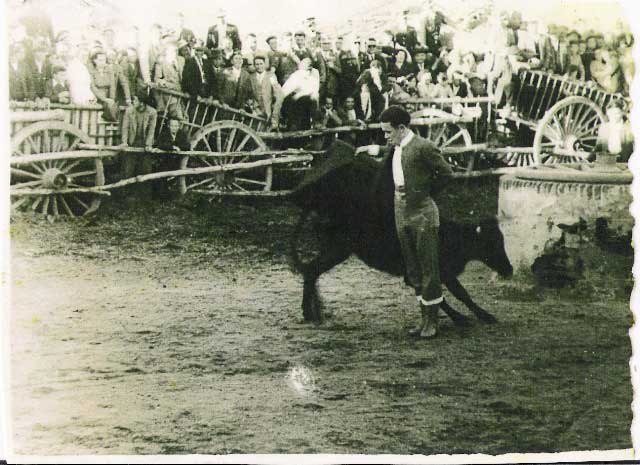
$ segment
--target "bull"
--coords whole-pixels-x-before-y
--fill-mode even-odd
[[[393,203],[393,187],[381,182],[381,164],[365,155],[355,155],[353,147],[338,140],[326,153],[324,157],[304,178],[291,195],[291,199],[303,210],[296,226],[291,249],[291,259],[294,269],[304,277],[302,308],[305,321],[319,323],[323,321],[323,311],[317,283],[320,276],[344,261],[353,254],[370,267],[397,276],[403,276],[405,271],[400,244],[396,233]],[[504,239],[495,217],[472,224],[463,224],[442,220],[439,232],[439,250],[441,283],[482,322],[493,323],[497,321],[493,315],[475,303],[458,279],[468,262],[475,260],[480,261],[503,277],[512,277],[513,269],[504,249]],[[456,325],[463,326],[470,323],[467,317],[455,310],[446,301],[440,306]],[[314,255],[306,260],[302,257],[310,235],[314,236]]]

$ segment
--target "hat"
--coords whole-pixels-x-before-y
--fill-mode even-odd
[[[305,20],[310,21],[315,21],[316,18],[314,17],[309,17]]]
[[[278,38],[274,35],[271,35],[267,37],[265,42],[268,43],[273,39],[277,39]]]
[[[306,33],[304,31],[300,30],[299,30],[294,33],[294,36],[305,36],[306,38]]]
[[[425,47],[416,47],[414,50],[414,56],[418,54],[424,54],[428,53],[428,49]]]

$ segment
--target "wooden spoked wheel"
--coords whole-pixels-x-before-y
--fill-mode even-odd
[[[234,164],[254,162],[268,159],[270,155],[250,156],[251,152],[266,150],[266,145],[257,133],[242,123],[231,121],[213,122],[193,135],[190,149],[198,151],[219,152],[221,156],[210,157],[192,156],[182,157],[180,169],[199,168],[221,166],[228,168],[218,172],[181,176],[179,180],[179,189],[182,194],[191,191],[200,191],[212,194],[244,194],[259,191],[267,191],[271,190],[273,173],[271,166],[264,166],[249,168],[234,168]]]
[[[444,151],[443,156],[446,161],[451,165],[454,170],[461,171],[466,171],[472,169],[475,155],[471,152],[465,151],[458,153],[446,153],[446,149],[452,149],[470,147],[472,144],[472,139],[468,131],[463,125],[452,122],[429,124],[429,118],[452,118],[451,114],[443,110],[426,108],[411,114],[412,120],[412,127],[424,138],[430,141],[440,149]]]
[[[12,210],[29,210],[49,216],[56,217],[60,215],[81,216],[97,211],[101,200],[97,195],[87,192],[62,192],[66,190],[87,188],[104,185],[105,180],[102,160],[97,158],[63,158],[64,153],[75,150],[80,143],[91,143],[90,138],[78,128],[67,123],[59,121],[42,121],[24,127],[13,136],[11,144],[12,156],[44,155],[40,160],[10,165]],[[50,158],[43,154],[51,154]]]
[[[574,96],[562,100],[551,107],[537,125],[534,141],[534,164],[573,163],[587,161],[587,157],[594,152],[596,144],[599,127],[605,120],[605,116],[599,105],[584,97]]]

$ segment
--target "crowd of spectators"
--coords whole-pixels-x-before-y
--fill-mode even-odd
[[[410,11],[404,11],[404,28],[376,37],[358,37],[357,31],[332,36],[319,32],[314,18],[308,18],[301,29],[260,39],[253,33],[242,35],[237,26],[228,22],[224,11],[220,10],[206,37],[199,38],[186,26],[182,14],[172,29],[156,23],[151,30],[151,39],[143,46],[139,40],[125,46],[117,43],[114,30],[105,28],[93,42],[74,43],[64,30],[55,36],[50,29],[27,31],[12,27],[9,58],[10,100],[82,104],[97,103],[103,106],[105,119],[115,120],[121,108],[147,105],[159,112],[168,111],[175,120],[186,118],[181,107],[162,93],[149,90],[148,83],[240,109],[266,118],[274,129],[304,129],[314,126],[362,125],[376,120],[390,102],[416,97],[428,99],[493,95],[497,103],[507,98],[512,77],[521,68],[537,69],[589,83],[611,93],[627,93],[635,70],[632,55],[633,35],[622,32],[606,36],[595,31],[579,32],[555,24],[542,25],[536,21],[523,21],[518,13],[500,15],[494,28],[497,46],[492,50],[480,53],[455,47],[455,40],[446,32],[449,19],[437,11],[419,29],[410,25]]]

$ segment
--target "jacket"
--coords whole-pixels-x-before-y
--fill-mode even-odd
[[[405,181],[406,203],[408,210],[417,210],[427,198],[433,196],[445,187],[453,172],[436,146],[415,133],[412,139],[402,150],[402,167]],[[383,150],[385,157],[383,161],[384,168],[381,172],[383,177],[382,181],[388,187],[394,190],[394,184],[392,168],[392,163],[395,147],[387,145]]]
[[[122,141],[131,146],[136,146],[138,126],[139,119],[143,118],[144,142],[144,146],[153,146],[157,116],[157,111],[153,108],[147,105],[143,112],[138,111],[137,107],[129,106],[125,111],[122,122]]]
[[[237,26],[232,24],[226,24],[226,36],[231,39],[233,46],[233,50],[242,50],[242,43],[239,36],[239,32]],[[211,49],[214,48],[220,48],[221,45],[219,36],[218,27],[216,24],[208,29],[207,39],[206,43],[206,47]]]
[[[258,81],[257,73],[250,74],[250,79],[252,91],[252,95],[267,118],[271,117],[273,106],[275,101],[282,93],[282,89],[273,73],[265,72],[261,82]]]

